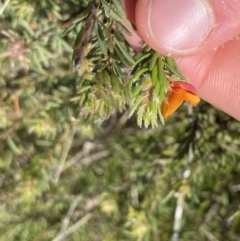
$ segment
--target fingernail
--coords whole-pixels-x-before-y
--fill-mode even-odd
[[[151,33],[153,38],[163,47],[170,50],[174,50],[184,52],[192,49],[196,47],[199,43],[205,39],[211,29],[213,25],[214,19],[212,9],[207,0],[152,0],[150,3],[148,13],[148,21],[150,33]]]

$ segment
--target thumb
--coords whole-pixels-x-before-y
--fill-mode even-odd
[[[208,50],[214,49],[238,35],[240,31],[240,1],[232,0],[225,1],[213,0],[145,0],[138,0],[136,4],[135,14],[137,30],[145,42],[155,50],[165,55],[182,56],[186,56],[200,54]]]

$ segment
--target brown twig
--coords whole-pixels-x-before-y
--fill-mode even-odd
[[[76,68],[80,68],[83,61],[85,57],[85,49],[87,45],[91,42],[93,26],[95,22],[96,17],[95,16],[99,7],[100,3],[100,1],[95,1],[95,3],[87,18],[86,25],[85,23],[86,28],[86,32],[80,43],[78,48],[74,50],[74,67]]]
[[[78,229],[86,223],[93,217],[93,213],[90,212],[99,205],[100,201],[100,197],[98,196],[97,196],[92,199],[88,200],[83,210],[84,214],[85,213],[83,217],[78,221],[70,227],[63,232],[58,234],[52,241],[62,241],[64,240]],[[70,211],[69,209],[69,214],[73,215],[72,210]],[[74,206],[76,204],[72,204],[72,209],[75,209]],[[81,199],[81,194],[79,197],[80,201]]]
[[[81,152],[78,153],[68,161],[67,160],[65,167],[64,165],[63,171],[64,171],[73,165],[78,164],[86,166],[90,165],[91,163],[99,160],[105,157],[109,156],[110,152],[106,150],[102,150],[104,151],[100,151],[91,155],[89,155],[81,159],[81,158],[84,154]]]
[[[63,223],[61,229],[59,233],[60,234],[66,231],[68,227],[70,220],[79,202],[82,200],[83,196],[81,195],[80,195],[76,197],[72,203],[68,211],[66,216],[63,221]]]
[[[74,121],[69,132],[69,136],[64,143],[63,148],[62,154],[61,156],[59,165],[56,173],[55,176],[54,181],[56,185],[62,172],[64,167],[67,156],[71,147],[72,141],[74,137],[75,134],[77,121]]]
[[[90,220],[93,216],[93,214],[92,213],[88,213],[85,215],[77,222],[65,231],[64,232],[60,234],[51,241],[60,241],[64,240],[78,229]]]

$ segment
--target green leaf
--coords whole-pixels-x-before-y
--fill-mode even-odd
[[[118,29],[123,33],[129,36],[133,35],[132,34],[125,25],[121,22],[117,22],[117,24],[116,24]]]
[[[152,112],[151,118],[151,122],[150,120],[152,128],[156,127],[158,126],[157,119],[158,118],[157,105],[158,105],[160,104],[155,101],[151,101],[150,103],[151,107],[150,106],[151,110],[151,114]]]
[[[144,118],[144,124],[145,128],[148,128],[149,124],[150,126],[152,114],[151,111],[149,104],[148,106],[147,104],[146,111]]]
[[[167,81],[166,74],[164,72],[163,67],[164,69],[164,64],[162,60],[162,59],[159,58],[157,62],[158,70],[158,78],[160,82],[160,87],[159,96],[161,101],[163,101],[165,99],[165,95],[167,90],[167,85],[166,87]]]
[[[115,6],[121,17],[125,18],[126,17],[125,10],[120,0],[112,0]]]
[[[62,22],[60,25],[61,28],[67,28],[71,25],[73,25],[77,24],[82,21],[86,19],[89,14],[90,9],[86,10],[84,12],[79,15],[77,15],[67,20]]]
[[[121,90],[121,84],[118,77],[114,74],[111,74],[110,77],[113,90],[119,92],[117,91]]]
[[[112,18],[118,22],[121,22],[122,21],[122,17],[121,17],[108,5],[103,2],[102,3],[105,10],[106,15],[107,15]]]
[[[78,33],[74,43],[73,49],[79,49],[77,48],[81,47],[83,41],[86,33],[86,27],[84,26],[83,25]]]
[[[36,51],[32,51],[31,56],[33,62],[36,66],[39,72],[40,71],[42,70],[41,60],[39,58],[37,51],[35,50]]]
[[[34,36],[34,32],[29,25],[29,23],[23,19],[20,20],[20,25],[23,26],[30,36],[33,37]]]
[[[117,46],[118,46],[122,54],[131,65],[133,65],[135,61],[134,60],[130,54],[129,51],[127,51],[126,47],[118,40],[116,39]]]
[[[145,97],[146,96],[141,95],[137,97],[136,101],[133,102],[135,103],[131,103],[131,108],[129,116],[129,119],[134,113],[142,102]]]
[[[137,123],[139,127],[142,127],[143,119],[143,118],[145,111],[146,106],[144,105],[143,105],[138,108],[137,117]]]
[[[140,68],[147,67],[143,65],[145,64],[144,63],[149,61],[150,57],[151,57],[152,53],[146,53],[142,54],[142,53],[138,55],[140,56],[136,56],[135,59],[135,64],[132,68],[132,69],[131,73],[133,74]]]
[[[153,69],[156,64],[156,62],[160,55],[158,54],[160,53],[154,52],[150,61],[149,68],[151,71]]]
[[[107,85],[107,86],[111,86],[112,85],[111,82],[110,76],[108,72],[104,69],[102,72],[102,76],[104,81]]]
[[[183,80],[185,79],[184,76],[181,75],[180,71],[179,71],[176,63],[174,59],[170,57],[165,57],[165,62],[166,60],[165,64],[170,70],[173,74],[174,74],[179,78]]]
[[[120,64],[118,64],[114,62],[112,63],[113,67],[113,70],[115,74],[120,78],[118,79],[121,79],[123,75],[123,73],[119,65]]]
[[[97,37],[97,41],[98,39],[99,46],[101,50],[104,55],[107,55],[107,51],[106,40],[104,36],[103,32],[101,28],[97,22],[95,22],[95,30]]]
[[[164,89],[159,80],[155,85],[153,91],[153,95],[152,100],[154,101],[158,101],[160,105],[160,103],[164,100],[161,98],[161,89]]]
[[[22,152],[13,141],[10,137],[9,138],[8,136],[6,140],[8,145],[14,154],[19,155],[23,154],[22,153]]]
[[[77,93],[79,94],[87,91],[93,88],[91,87],[93,86],[84,86],[80,88],[79,89]]]
[[[59,85],[61,86],[58,86],[58,89],[63,92],[66,93],[70,93],[68,94],[72,93],[72,91],[69,87],[63,86]]]
[[[165,123],[165,121],[163,117],[162,112],[163,105],[162,104],[158,104],[160,105],[157,105],[157,109],[158,115],[162,124],[164,125]]]
[[[121,61],[126,67],[131,67],[132,64],[131,63],[122,53],[116,45],[114,48],[114,50]]]
[[[138,96],[142,89],[142,85],[139,85],[135,88],[134,89],[132,93],[132,95],[133,97]]]
[[[148,52],[144,53],[140,53],[137,57],[136,55],[135,66],[134,64],[133,68],[140,63],[144,61],[142,60],[147,60],[145,59],[149,60],[149,57],[152,56],[152,52]]]
[[[138,80],[139,80],[141,76],[149,70],[148,68],[143,68],[139,70],[129,79],[128,84],[128,88],[130,92],[131,90],[133,82],[134,83]]]
[[[155,64],[151,72],[151,78],[153,83],[155,84],[160,82],[161,81],[157,78],[159,77],[158,74],[158,68],[157,64]]]

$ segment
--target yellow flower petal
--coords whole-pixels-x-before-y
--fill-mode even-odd
[[[200,102],[200,98],[196,95],[192,93],[185,91],[184,98],[184,100],[192,104],[192,105],[196,105]]]
[[[185,98],[185,95],[186,91],[180,88],[176,88],[171,94],[169,98],[167,103],[166,103],[164,107],[163,116],[165,119],[169,116],[174,112],[176,111],[176,110],[182,103]]]

